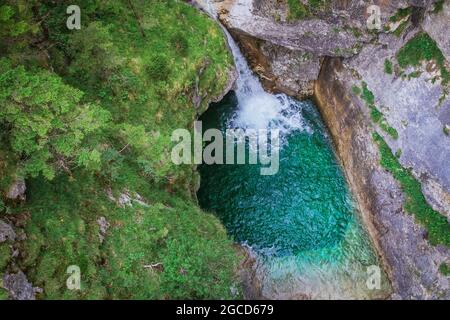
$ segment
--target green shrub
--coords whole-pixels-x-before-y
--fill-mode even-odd
[[[361,94],[361,90],[358,86],[354,85],[352,87],[352,93],[359,96]]]
[[[396,35],[398,37],[400,37],[403,33],[409,24],[409,22],[407,21],[402,22],[396,29],[395,28],[394,35]]]
[[[396,140],[397,140],[399,136],[397,130],[389,125],[384,118],[379,124],[381,129],[387,133],[392,138]]]
[[[361,97],[370,107],[370,105],[374,105],[375,101],[375,98],[373,92],[368,89],[367,84],[368,83],[363,82],[362,85],[362,90]]]
[[[374,123],[378,123],[383,119],[383,115],[374,105],[370,106],[370,113],[372,120]]]
[[[58,171],[70,168],[72,162],[78,158],[82,147],[89,135],[97,134],[104,128],[110,117],[109,112],[94,103],[81,103],[83,93],[79,90],[65,84],[60,77],[44,70],[40,70],[35,73],[27,72],[23,66],[13,68],[9,59],[1,58],[0,63],[0,87],[1,91],[0,100],[1,107],[0,112],[0,123],[9,126],[8,143],[12,151],[25,160],[19,161],[20,176],[24,177],[42,174],[48,179],[52,179]]]
[[[11,250],[8,243],[3,243],[1,244],[0,245],[0,274],[1,276],[2,272],[4,269],[8,264],[11,258]]]
[[[396,22],[412,14],[413,10],[412,6],[407,8],[402,8],[398,9],[395,15],[390,17],[389,20],[392,22]]]
[[[0,286],[0,301],[3,300],[8,300],[9,298],[8,292]]]
[[[288,20],[297,20],[302,19],[308,16],[309,15],[309,11],[307,7],[299,0],[288,0],[288,6],[289,10],[288,15]]]
[[[393,73],[393,65],[391,61],[389,59],[385,59],[384,65],[384,69],[385,73],[386,73],[390,75]]]
[[[353,90],[354,92],[360,91],[360,96],[366,103],[370,111],[370,117],[374,123],[379,124],[380,128],[388,134],[394,139],[398,139],[398,134],[397,130],[389,125],[383,115],[378,109],[375,105],[375,98],[373,92],[369,90],[366,82],[362,82],[362,90],[356,87],[359,90]]]
[[[321,10],[323,10],[327,7],[328,1],[324,0],[308,0],[308,5],[311,9],[316,11]]]
[[[439,267],[439,270],[442,275],[446,276],[450,276],[450,265],[446,263],[442,263]]]
[[[435,2],[434,6],[433,13],[437,13],[436,14],[442,11],[444,6],[445,0],[439,0]]]
[[[450,135],[450,127],[448,126],[444,126],[443,129],[444,134],[448,136]]]

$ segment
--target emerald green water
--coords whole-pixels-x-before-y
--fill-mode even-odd
[[[200,204],[205,210],[213,212],[221,219],[229,233],[236,241],[246,246],[258,263],[253,266],[263,297],[274,298],[371,298],[383,296],[389,289],[385,274],[381,271],[382,285],[381,290],[369,290],[366,284],[368,266],[380,264],[368,236],[360,222],[344,176],[320,117],[312,102],[299,102],[279,95],[278,99],[289,101],[289,106],[281,112],[282,122],[272,122],[271,127],[282,127],[279,172],[271,176],[260,176],[260,165],[201,165],[199,169],[201,176],[201,186],[197,194]],[[203,130],[218,128],[225,134],[225,129],[236,127],[242,114],[235,95],[231,92],[220,103],[211,105],[209,109],[200,119],[203,123]]]

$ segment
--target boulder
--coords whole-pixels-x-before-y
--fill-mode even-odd
[[[7,290],[11,299],[16,300],[35,300],[35,294],[36,290],[28,280],[25,274],[21,271],[17,272],[19,273],[13,274],[6,274],[3,278],[3,288]]]
[[[25,200],[25,196],[26,186],[25,181],[22,179],[16,179],[10,187],[6,195],[7,198],[13,200]]]
[[[1,220],[0,221],[0,243],[7,241],[14,241],[16,237],[16,234],[13,228],[8,224]]]

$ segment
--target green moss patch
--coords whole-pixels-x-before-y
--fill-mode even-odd
[[[302,19],[310,15],[310,13],[308,7],[303,4],[300,0],[288,0],[288,10],[289,8],[288,15],[288,20],[290,21]]]
[[[445,0],[439,0],[435,2],[433,12],[434,13],[436,14],[442,12],[444,6]]]
[[[372,120],[375,124],[378,124],[381,129],[394,139],[398,139],[399,136],[397,130],[389,125],[383,115],[375,105],[375,97],[372,91],[368,87],[366,82],[362,82],[361,88],[357,87],[358,86],[353,86],[352,91],[355,94],[360,96],[365,102],[370,111],[370,115]]]
[[[439,267],[439,270],[442,275],[446,276],[450,276],[450,264],[446,263],[442,263]]]
[[[393,66],[392,62],[388,59],[385,59],[384,65],[384,69],[385,73],[390,75],[393,74]]]
[[[436,43],[427,33],[421,33],[418,34],[404,45],[397,54],[397,60],[400,67],[405,68],[409,66],[419,66],[424,61],[435,61],[440,69],[443,84],[446,85],[450,82],[450,72],[446,68],[445,64],[446,60]]]
[[[11,251],[10,247],[7,243],[4,243],[0,244],[0,275],[4,269],[8,264],[11,258]]]
[[[390,22],[396,22],[401,20],[402,19],[407,17],[412,14],[413,10],[412,6],[407,8],[402,8],[398,9],[396,13],[392,16],[389,18]]]

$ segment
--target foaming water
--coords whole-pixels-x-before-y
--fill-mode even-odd
[[[301,102],[282,94],[275,95],[265,92],[261,84],[252,72],[232,37],[225,29],[239,75],[235,92],[228,94],[222,102],[212,105],[202,117],[203,129],[218,128],[225,133],[227,129],[276,129],[280,131],[280,171],[274,176],[260,176],[260,165],[201,165],[199,169],[202,181],[198,196],[202,208],[216,213],[225,225],[229,234],[246,248],[255,261],[252,271],[260,289],[259,297],[279,299],[304,298],[322,298],[359,299],[384,297],[390,290],[389,281],[381,268],[381,289],[372,290],[367,285],[367,266],[381,266],[368,236],[360,222],[344,177],[318,113],[311,102]],[[247,152],[253,151],[246,145]]]
[[[258,78],[254,75],[247,62],[236,43],[228,31],[222,26],[227,38],[228,43],[233,55],[236,67],[239,75],[236,81],[236,88],[235,92],[239,107],[231,117],[228,123],[228,128],[257,129],[279,129],[283,134],[297,130],[308,130],[305,126],[304,122],[296,111],[300,105],[297,101],[283,94],[277,95],[273,95],[265,92]],[[205,9],[210,16],[215,17],[216,15],[214,8],[210,1],[205,1]]]

